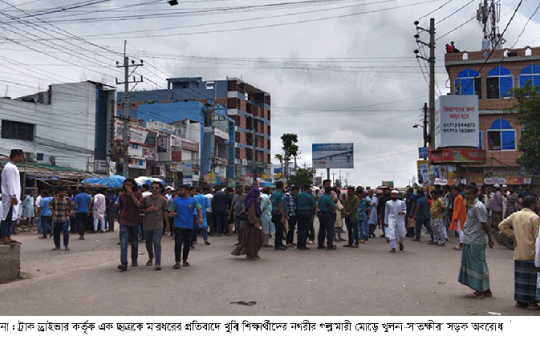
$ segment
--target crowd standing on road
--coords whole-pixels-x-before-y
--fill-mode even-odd
[[[154,267],[158,271],[162,269],[162,238],[168,234],[174,241],[174,270],[189,266],[189,251],[197,246],[197,234],[201,235],[205,245],[210,246],[209,237],[236,235],[237,242],[231,254],[253,261],[261,260],[260,249],[266,246],[280,252],[294,248],[305,252],[316,242],[316,248],[331,251],[337,250],[337,243],[345,241],[344,247],[359,251],[375,240],[377,229],[381,230],[380,237],[389,243],[390,253],[404,252],[406,239],[422,243],[422,236],[428,236],[427,245],[443,247],[449,242],[448,233],[453,231],[460,242],[452,248],[462,252],[458,281],[474,290],[465,297],[479,300],[492,297],[486,253],[488,246],[493,249],[495,241],[513,244],[515,269],[515,295],[516,306],[534,310],[538,309],[540,254],[538,199],[527,187],[521,187],[518,193],[499,186],[478,188],[474,183],[451,187],[436,187],[429,193],[419,188],[407,188],[404,193],[385,187],[380,193],[368,187],[350,187],[342,192],[341,188],[331,187],[331,180],[324,180],[322,188],[313,188],[309,185],[285,187],[282,182],[275,182],[275,188],[267,187],[198,188],[182,185],[177,190],[164,188],[160,182],[155,182],[140,191],[135,179],[127,178],[117,196],[114,191],[92,190],[89,195],[82,186],[75,195],[64,187],[39,192],[39,196],[21,200],[20,178],[16,165],[22,161],[21,150],[13,150],[9,161],[2,173],[2,201],[0,205],[1,227],[0,244],[13,246],[21,243],[11,239],[13,227],[22,215],[27,217],[26,223],[32,223],[30,215],[23,215],[24,206],[36,207],[35,216],[39,226],[40,240],[53,236],[54,250],[70,250],[70,233],[79,233],[79,240],[84,240],[86,231],[99,232],[114,231],[115,218],[118,218],[119,230],[120,259],[119,272],[128,270],[128,247],[131,246],[131,267],[138,267],[138,242],[145,240],[148,259],[145,265]],[[316,217],[319,222],[318,234],[315,233],[314,222]]]

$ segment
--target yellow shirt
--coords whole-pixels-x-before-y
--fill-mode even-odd
[[[517,245],[514,251],[514,260],[534,260],[536,252],[535,246],[537,237],[539,232],[540,218],[535,212],[525,207],[523,210],[514,213],[501,222],[498,227],[506,235],[510,237],[515,237]],[[513,230],[509,229],[513,226]]]

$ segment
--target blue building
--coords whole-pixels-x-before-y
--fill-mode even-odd
[[[215,121],[214,127],[218,140],[222,140],[219,136],[223,127],[217,129],[226,117],[228,122],[233,122],[233,135],[228,139],[227,170],[227,178],[233,178],[244,183],[249,183],[256,179],[267,178],[271,173],[271,98],[270,94],[237,78],[229,78],[225,80],[205,81],[201,77],[168,78],[168,89],[162,90],[131,92],[129,97],[133,118],[144,119],[153,113],[152,119],[170,123],[185,119],[196,121],[195,116],[203,117],[207,120],[204,126],[207,132],[211,131],[211,120],[206,118],[206,111],[214,109],[219,116]],[[217,168],[222,169],[223,143],[218,143],[213,146],[217,152],[210,151],[210,159],[207,154],[201,154],[201,169],[205,168],[205,164],[209,164],[210,171]],[[124,97],[124,93],[118,93],[119,113],[121,113]],[[205,135],[201,140],[205,143],[210,137]],[[195,103],[201,103],[200,107]],[[204,146],[200,149],[205,150]]]

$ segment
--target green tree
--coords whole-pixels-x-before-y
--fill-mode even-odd
[[[529,82],[525,87],[512,89],[512,92],[517,102],[514,106],[513,111],[515,111],[517,123],[523,126],[519,143],[518,150],[523,152],[521,156],[517,159],[517,163],[523,165],[529,173],[540,173],[540,86],[533,86]]]
[[[284,162],[283,155],[281,154],[277,154],[273,157],[276,159],[280,162],[280,165],[282,173],[283,173],[283,160]]]
[[[285,165],[285,178],[289,179],[289,162],[293,157],[295,160],[295,168],[296,170],[296,158],[298,155],[299,148],[297,144],[298,142],[298,138],[297,134],[284,133],[281,137],[282,142],[283,158]]]
[[[313,182],[313,173],[310,171],[306,169],[301,169],[301,168],[296,170],[296,174],[295,175],[291,175],[290,178],[289,183],[301,187],[307,184],[311,185]]]

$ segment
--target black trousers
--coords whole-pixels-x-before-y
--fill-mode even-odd
[[[77,231],[79,234],[79,235],[84,236],[84,234],[86,230],[88,218],[88,213],[76,213],[76,217]]]
[[[434,237],[433,230],[430,223],[430,219],[422,219],[418,218],[417,217],[415,226],[416,232],[416,236],[415,234],[416,239],[420,240],[421,234],[422,226],[425,226],[431,238],[431,241],[434,241]]]
[[[319,212],[319,219],[320,225],[318,235],[318,247],[324,247],[325,236],[327,243],[327,248],[333,248],[334,230],[334,225],[336,216],[337,215],[333,213]]]
[[[175,238],[175,262],[180,262],[181,254],[182,252],[182,261],[187,261],[190,249],[192,234],[192,229],[174,228]]]
[[[289,229],[288,229],[286,241],[287,244],[291,244],[294,243],[294,235],[295,229],[297,222],[297,216],[290,216],[288,220]]]
[[[272,222],[274,223],[276,231],[275,232],[275,243],[274,245],[276,248],[283,247],[283,241],[284,225],[282,222],[282,216],[280,212],[279,211],[276,211],[272,212]]]
[[[115,216],[116,214],[115,210],[108,210],[107,213],[107,222],[109,227],[109,231],[114,231]]]
[[[297,244],[297,248],[299,249],[307,247],[307,241],[309,230],[311,223],[311,211],[304,210],[306,211],[299,210],[297,215],[298,229]]]

